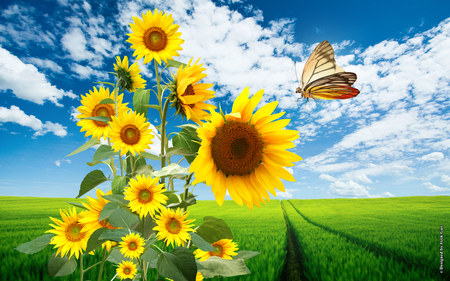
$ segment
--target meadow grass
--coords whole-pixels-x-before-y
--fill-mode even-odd
[[[49,247],[33,255],[25,255],[13,249],[19,245],[32,240],[44,234],[45,231],[51,229],[49,216],[60,219],[59,208],[66,209],[72,206],[64,202],[86,202],[86,199],[60,198],[36,198],[0,196],[0,238],[2,242],[0,246],[0,272],[1,280],[22,280],[26,281],[35,280],[79,280],[79,270],[66,277],[49,277],[47,271],[48,261],[51,253],[56,251]],[[284,265],[286,250],[286,227],[279,201],[275,199],[260,209],[249,210],[244,206],[240,206],[233,202],[227,200],[221,208],[215,201],[200,201],[195,205],[189,207],[190,214],[188,219],[196,219],[193,225],[197,226],[201,224],[204,216],[213,216],[224,220],[230,227],[240,250],[260,251],[262,254],[245,261],[252,274],[243,276],[226,278],[226,280],[250,280],[273,281],[278,280]],[[110,280],[115,274],[115,268],[113,264],[106,262],[103,271],[103,280]],[[84,269],[101,260],[101,252],[97,251],[95,256],[87,255],[84,259]],[[85,280],[97,280],[99,265],[85,273]],[[149,274],[149,280],[156,280],[156,270],[151,270]],[[217,277],[209,280],[224,279]]]
[[[450,231],[450,197],[444,196],[422,197],[381,198],[371,199],[295,200],[289,200],[301,215],[305,217],[307,221],[333,232],[349,238],[361,245],[368,245],[372,250],[385,255],[392,253],[399,260],[411,265],[427,267],[431,270],[437,271],[439,267],[440,257],[439,253],[440,249],[440,226],[442,226],[445,234]],[[450,257],[449,244],[449,239],[444,239],[444,257]],[[444,263],[444,269],[449,276],[450,263]]]
[[[290,225],[293,229],[298,242],[303,260],[303,268],[306,280],[382,280],[386,281],[409,280],[439,280],[431,270],[412,268],[403,263],[392,258],[374,253],[357,244],[348,241],[346,237],[336,234],[307,222],[288,201],[284,200],[282,202]]]

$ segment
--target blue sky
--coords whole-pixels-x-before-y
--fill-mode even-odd
[[[434,1],[432,5],[419,1],[276,1],[223,1],[107,1],[42,0],[38,1],[0,1],[0,196],[76,197],[80,183],[88,172],[100,168],[107,174],[107,166],[88,167],[85,163],[91,161],[95,150],[91,149],[68,158],[63,158],[88,140],[76,125],[77,108],[80,104],[80,96],[92,89],[96,81],[114,81],[111,72],[117,55],[132,57],[133,51],[126,39],[132,17],[157,8],[172,14],[185,42],[177,60],[187,62],[191,57],[200,58],[207,68],[204,83],[215,83],[216,98],[211,102],[230,112],[233,100],[248,85],[252,94],[261,89],[266,90],[261,105],[276,100],[280,101],[276,112],[286,111],[291,121],[287,128],[299,130],[300,136],[293,151],[305,159],[289,169],[296,179],[295,183],[284,181],[286,192],[278,194],[278,198],[316,199],[323,198],[374,198],[378,197],[450,195],[450,110],[450,1]],[[351,100],[312,102],[305,106],[297,102],[294,60],[300,74],[315,45],[327,39],[335,49],[337,63],[347,71],[355,72],[359,77],[354,86],[362,92]],[[213,192],[202,183],[194,188],[199,200],[214,200]],[[153,64],[143,65],[140,60],[143,77],[154,85]],[[172,118],[174,111],[169,111],[169,132],[179,130],[180,120]],[[149,110],[149,121],[158,126],[157,111]],[[151,151],[158,155],[159,144],[155,142]],[[131,94],[125,94],[125,102],[131,102]],[[179,182],[175,187],[181,191],[183,182]]]

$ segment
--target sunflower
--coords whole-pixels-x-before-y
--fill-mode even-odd
[[[168,197],[161,193],[167,190],[163,189],[164,184],[158,184],[159,179],[160,178],[156,177],[152,179],[151,176],[137,175],[136,179],[130,179],[129,183],[129,187],[126,187],[124,191],[125,199],[130,201],[128,205],[131,210],[138,213],[141,218],[149,214],[154,218],[155,211],[159,210],[162,206],[162,204],[167,204]]]
[[[96,194],[98,199],[97,200],[89,196],[86,196],[89,204],[81,203],[89,210],[80,214],[81,218],[79,221],[84,224],[86,229],[92,230],[93,232],[98,229],[104,227],[110,229],[118,229],[104,219],[100,221],[99,218],[100,214],[104,207],[109,201],[104,199],[102,196],[106,194],[101,190],[96,188]],[[116,245],[118,243],[110,241],[108,241],[102,244],[102,248],[106,247],[108,252],[111,248],[111,247]],[[112,190],[108,190],[106,195],[112,195]]]
[[[146,119],[143,114],[137,114],[134,112],[128,113],[124,112],[117,118],[112,115],[111,129],[109,136],[113,143],[112,147],[116,152],[120,150],[120,155],[125,155],[129,150],[132,155],[138,154],[146,149],[150,149],[149,144],[153,143],[151,140],[154,136],[151,129],[149,129],[150,123],[145,121]]]
[[[216,256],[225,259],[232,260],[231,256],[235,256],[238,253],[234,252],[238,250],[237,244],[230,239],[222,239],[212,244],[212,246],[217,249],[214,251],[208,251],[206,252],[199,249],[198,248],[195,252],[194,250],[195,257],[201,261],[204,261],[213,256]]]
[[[198,60],[191,66],[192,58],[191,59],[186,67],[180,66],[177,73],[176,77],[172,83],[177,86],[173,87],[176,94],[172,99],[172,107],[176,107],[176,114],[180,114],[182,116],[192,120],[201,126],[204,123],[200,120],[203,119],[210,114],[204,110],[212,110],[216,109],[216,106],[209,104],[203,102],[214,97],[214,91],[206,90],[214,85],[213,84],[197,83],[202,79],[208,75],[201,73],[207,68],[202,68],[202,64],[198,65]]]
[[[70,214],[65,210],[60,209],[60,213],[63,221],[50,217],[53,222],[57,224],[57,226],[50,224],[54,229],[49,230],[44,233],[52,233],[56,235],[51,240],[50,244],[54,244],[56,246],[53,248],[58,248],[56,255],[61,253],[61,257],[65,257],[66,253],[70,251],[69,259],[74,254],[77,259],[83,252],[86,248],[89,238],[93,231],[86,231],[83,224],[78,221],[81,219],[74,206],[73,210],[69,210]]]
[[[117,274],[120,278],[121,280],[129,278],[129,279],[133,279],[137,272],[136,266],[133,262],[127,261],[122,261],[116,270]]]
[[[129,23],[133,33],[127,34],[130,38],[126,41],[132,44],[131,48],[136,50],[132,56],[137,56],[136,60],[138,60],[145,56],[144,60],[144,64],[151,62],[154,58],[160,65],[162,59],[166,64],[168,59],[172,59],[172,56],[179,56],[177,50],[183,50],[180,46],[185,40],[178,38],[181,36],[181,32],[177,32],[179,25],[174,25],[173,22],[172,15],[163,14],[163,12],[155,9],[154,14],[150,11],[142,15],[142,19],[133,16],[134,24]]]
[[[189,213],[181,213],[180,208],[175,211],[171,209],[164,209],[164,207],[161,211],[161,215],[155,215],[157,226],[152,229],[158,231],[157,238],[169,244],[174,245],[174,241],[177,246],[180,246],[190,238],[189,231],[194,231],[189,224],[195,220],[186,220]]]
[[[119,242],[120,247],[121,247],[120,251],[125,257],[129,257],[132,259],[141,257],[139,256],[144,252],[144,247],[145,243],[143,238],[141,238],[139,234],[135,233],[130,233],[132,234],[127,234],[126,237],[122,237],[123,242]]]
[[[121,79],[120,85],[122,89],[126,89],[130,92],[134,92],[138,88],[145,88],[146,84],[145,80],[141,78],[140,71],[139,67],[136,62],[130,66],[129,65],[128,58],[129,57],[125,56],[122,62],[119,56],[117,56],[116,59],[117,64],[114,64],[114,68],[116,72],[116,77]]]
[[[88,117],[105,116],[109,118],[115,115],[115,104],[100,104],[101,101],[108,98],[115,100],[115,95],[109,92],[109,88],[100,87],[99,91],[95,86],[94,88],[94,92],[90,91],[86,96],[82,96],[81,106],[76,109],[82,114],[77,115],[77,118],[81,119],[76,125],[81,126],[80,132],[86,131],[85,137],[90,136],[95,137],[99,140],[103,137],[105,140],[110,129],[110,127],[106,123],[98,121],[86,119],[82,119]],[[123,98],[123,94],[118,96],[117,103],[117,111],[119,115],[129,110],[126,106],[129,103],[122,103]]]
[[[245,204],[249,209],[253,209],[253,204],[260,207],[260,202],[266,203],[263,198],[270,200],[267,190],[276,197],[274,187],[283,192],[285,191],[283,184],[279,178],[291,181],[295,181],[294,177],[282,166],[295,166],[291,162],[301,161],[301,157],[284,149],[294,148],[293,140],[299,138],[298,131],[292,130],[282,130],[290,121],[289,119],[275,120],[282,116],[285,112],[271,115],[278,103],[277,101],[262,106],[256,113],[252,114],[263,95],[263,90],[259,91],[250,100],[248,97],[249,93],[248,86],[236,99],[232,108],[232,113],[225,116],[211,111],[211,121],[204,124],[202,128],[197,129],[198,135],[202,140],[198,155],[191,165],[190,172],[195,172],[194,184],[204,181],[211,186],[217,202],[221,207],[227,190],[234,201],[241,205]]]

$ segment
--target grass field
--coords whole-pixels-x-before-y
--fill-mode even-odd
[[[204,216],[213,216],[225,220],[230,227],[240,250],[260,251],[261,254],[245,262],[253,274],[236,277],[208,279],[269,281],[300,280],[445,280],[444,275],[449,273],[450,263],[444,262],[445,274],[439,274],[440,258],[440,225],[444,232],[444,257],[450,257],[449,249],[450,217],[450,197],[436,196],[434,197],[413,197],[362,199],[284,200],[273,200],[267,205],[252,210],[239,206],[232,201],[225,201],[223,206],[219,207],[215,201],[200,201],[195,205],[189,207],[189,219],[196,219],[194,226],[201,224]],[[0,272],[1,280],[79,280],[78,270],[70,276],[50,278],[47,273],[48,258],[54,250],[49,247],[33,255],[26,255],[14,250],[15,247],[44,234],[50,227],[50,216],[60,219],[59,208],[67,209],[69,205],[64,201],[79,202],[84,199],[10,197],[0,196]],[[103,280],[110,280],[115,274],[115,269],[112,264],[106,262]],[[86,256],[84,268],[100,260],[100,252],[94,256]],[[98,266],[85,274],[85,280],[97,280]],[[290,261],[295,257],[296,267],[286,259],[289,245]],[[289,223],[289,244],[284,212]],[[156,275],[150,272],[148,280],[156,280]],[[295,280],[286,276],[296,276]]]

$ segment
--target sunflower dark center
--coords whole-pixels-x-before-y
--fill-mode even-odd
[[[92,111],[91,115],[94,117],[98,116],[102,116],[106,117],[111,118],[112,115],[115,115],[114,109],[111,105],[107,104],[97,104]],[[108,126],[106,123],[98,121],[93,121],[97,127],[104,127]]]
[[[171,233],[172,234],[177,234],[179,233],[181,229],[179,221],[175,219],[171,219],[166,223],[166,227],[167,231]]]
[[[139,191],[139,202],[142,203],[147,203],[151,201],[153,196],[152,197],[152,193],[148,190],[146,189]]]
[[[130,242],[132,243],[129,243],[129,249],[132,250],[136,250],[137,246],[138,245],[134,242]]]
[[[82,233],[81,230],[83,227],[83,225],[78,223],[73,223],[67,227],[65,232],[67,240],[73,242],[78,242],[80,241],[84,238],[85,234],[86,233]]]
[[[128,275],[129,273],[130,275],[131,270],[129,268],[125,268],[124,271],[124,273]]]
[[[216,250],[214,251],[212,251],[209,253],[215,256],[220,256],[222,254],[223,250],[222,246],[218,244],[213,244],[213,245]]]
[[[145,33],[143,37],[145,46],[150,50],[156,52],[163,50],[167,47],[168,39],[167,35],[161,28],[157,27],[150,27]]]
[[[138,143],[140,139],[140,132],[138,128],[135,126],[130,124],[125,126],[124,126],[121,131],[121,139],[125,144],[129,145],[133,145]]]
[[[217,129],[216,136],[213,137],[211,144],[211,154],[214,162],[219,170],[220,170],[227,175],[243,175],[251,173],[259,164],[262,157],[263,145],[262,140],[255,128],[247,123],[232,121],[224,124],[224,126]]]
[[[193,84],[189,84],[186,88],[186,89],[182,95],[182,96],[186,96],[195,95],[194,89],[192,85]],[[194,108],[195,106],[195,104],[189,104],[187,105],[191,108]]]

